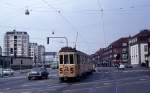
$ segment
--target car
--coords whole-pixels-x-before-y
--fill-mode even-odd
[[[34,67],[36,68],[32,68],[30,72],[29,72],[27,76],[28,80],[35,79],[44,79],[42,78],[48,79],[49,72],[48,72],[46,68],[42,67]]]
[[[5,69],[3,69],[3,73],[1,73],[5,76],[13,76],[14,74],[14,70],[13,70],[9,68]]]
[[[120,64],[119,68],[120,70],[124,70],[125,69],[125,65],[124,64]]]
[[[128,64],[124,66],[127,68],[133,68],[133,66],[132,65],[128,65]]]

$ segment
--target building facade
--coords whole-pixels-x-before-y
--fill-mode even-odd
[[[38,61],[38,44],[36,43],[29,43],[29,57],[31,57],[35,65]]]
[[[4,56],[0,56],[0,68],[11,68],[16,70],[21,69],[19,70],[26,69],[31,69],[33,64],[32,58],[28,57],[18,57]]]
[[[44,52],[45,54],[45,47],[43,45],[39,45],[38,48],[38,64],[43,64],[45,61]]]
[[[46,52],[44,53],[45,61],[45,65],[52,67],[54,63],[55,64],[58,64],[58,53],[56,52]]]
[[[2,49],[0,45],[0,56],[2,56]]]
[[[135,35],[131,37],[130,38],[129,45],[130,43],[130,56],[131,64],[134,65],[139,65],[146,64],[146,57],[149,53],[148,43],[150,35],[150,30],[142,30],[142,31]]]
[[[128,45],[129,38],[128,37],[124,37],[122,38],[121,38],[117,40],[112,43],[107,47],[105,48],[101,48],[94,54],[94,58],[98,63],[99,64],[102,66],[111,66],[122,63],[124,64],[128,64],[129,60],[129,45],[128,47],[129,43]]]
[[[128,37],[125,37],[121,38],[114,42],[110,45],[111,47],[111,51],[112,51],[111,55],[112,59],[111,57],[112,62],[114,65],[117,64],[123,63],[124,64],[128,64],[129,62],[129,46],[128,41],[129,43],[129,38]]]
[[[27,32],[19,32],[15,30],[11,31],[13,32],[6,32],[5,36],[4,37],[4,55],[7,56],[18,56],[25,57],[29,57],[29,36]]]

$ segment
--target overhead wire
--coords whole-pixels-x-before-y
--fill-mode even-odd
[[[41,0],[51,8],[55,10],[57,14],[59,14],[62,18],[62,20],[63,18],[65,22],[66,21],[71,27],[75,32],[79,34],[78,30],[77,29],[66,17],[62,14],[61,10],[58,9],[54,7],[48,2],[45,0]],[[82,36],[81,36],[82,38],[84,37]],[[85,38],[84,40],[86,40]],[[80,33],[80,35],[81,35],[81,34]]]

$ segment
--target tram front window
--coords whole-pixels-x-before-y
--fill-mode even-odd
[[[64,55],[64,64],[69,64],[68,55]]]
[[[74,64],[73,54],[70,54],[70,64]]]
[[[59,57],[60,61],[60,64],[63,64],[63,55],[60,55],[60,59]]]

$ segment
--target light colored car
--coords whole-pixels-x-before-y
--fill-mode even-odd
[[[14,70],[10,69],[3,69],[3,75],[5,76],[9,76],[14,75]]]
[[[120,63],[119,69],[124,70],[125,69],[125,65],[121,64]]]

